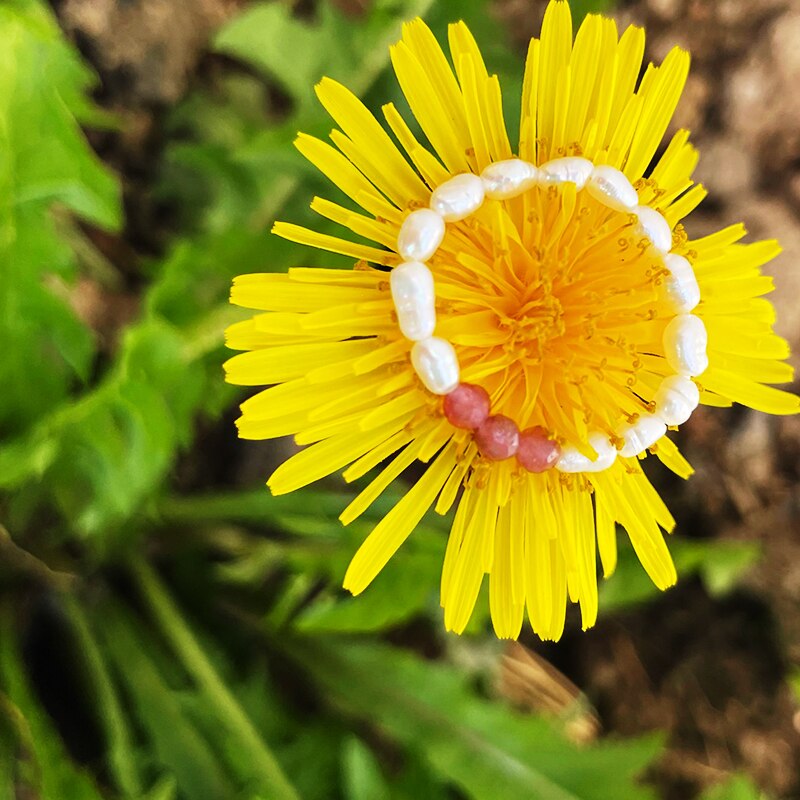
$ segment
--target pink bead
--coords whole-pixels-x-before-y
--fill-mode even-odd
[[[487,418],[475,432],[475,440],[482,455],[490,460],[497,461],[504,460],[513,456],[517,451],[519,443],[519,431],[514,421],[503,415],[495,415]]]
[[[488,393],[481,386],[461,382],[454,390],[445,396],[443,407],[444,413],[448,421],[455,427],[472,430],[477,428],[489,417],[490,407],[490,399]]]
[[[561,455],[561,448],[556,442],[548,438],[547,432],[539,426],[527,429],[520,434],[517,458],[520,464],[527,470],[534,473],[541,473],[553,467]]]

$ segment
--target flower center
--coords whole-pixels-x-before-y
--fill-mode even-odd
[[[586,438],[586,426],[612,433],[633,414],[644,412],[651,393],[637,385],[644,352],[654,361],[663,359],[662,331],[675,312],[658,297],[665,271],[648,240],[638,232],[635,215],[609,209],[569,184],[533,188],[514,201],[488,201],[477,215],[452,226],[432,264],[438,295],[450,298],[441,310],[439,328],[447,333],[457,352],[464,380],[482,384],[492,396],[492,409],[515,420],[521,428],[537,424],[553,432],[560,441],[571,442]],[[640,387],[646,399],[635,392]]]
[[[619,450],[623,456],[639,455],[663,436],[667,426],[682,423],[697,405],[698,388],[689,380],[707,368],[706,331],[701,319],[689,313],[701,299],[690,263],[673,252],[671,227],[658,211],[638,203],[637,191],[618,169],[575,157],[558,159],[538,167],[516,159],[490,165],[480,177],[467,173],[455,176],[432,192],[430,208],[411,212],[399,232],[398,251],[406,261],[392,271],[391,287],[401,333],[414,342],[411,362],[425,386],[434,394],[449,395],[459,386],[474,385],[489,395],[492,414],[473,431],[482,454],[494,461],[519,448],[519,431],[528,431],[535,447],[526,447],[532,465],[540,460],[532,454],[543,441],[552,449],[565,446],[554,466],[565,472],[596,471],[611,466]],[[445,414],[455,426],[478,409],[469,407],[469,391]]]
[[[510,354],[524,364],[540,362],[544,356],[550,341],[563,335],[566,330],[562,305],[555,295],[547,292],[539,286],[520,297],[518,308],[508,317],[498,316],[498,326],[507,328],[509,337],[506,347]]]

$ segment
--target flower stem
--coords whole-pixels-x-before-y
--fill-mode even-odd
[[[159,624],[188,672],[194,679],[217,714],[227,725],[231,736],[236,738],[242,751],[248,755],[251,763],[258,771],[264,783],[264,789],[273,800],[300,800],[299,796],[284,774],[275,757],[259,735],[252,723],[213,667],[154,572],[141,558],[135,558],[130,565],[143,594]]]

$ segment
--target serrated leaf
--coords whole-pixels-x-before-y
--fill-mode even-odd
[[[0,7],[0,39],[3,43],[3,58],[0,64],[0,262],[4,263],[0,281],[0,336],[4,345],[4,356],[0,364],[0,428],[17,433],[62,400],[76,379],[85,379],[94,350],[92,338],[65,301],[66,285],[76,274],[72,250],[56,233],[50,214],[55,203],[94,223],[111,229],[119,226],[121,215],[119,183],[89,148],[77,121],[91,116],[91,105],[85,95],[92,78],[62,35],[47,7],[32,0],[21,0]]]
[[[30,487],[31,491],[45,490],[57,505],[71,529],[83,535],[93,535],[124,523],[160,485],[180,445],[188,442],[192,422],[206,378],[205,371],[194,371],[183,337],[172,327],[155,320],[147,320],[127,331],[116,366],[97,387],[73,403],[43,418],[29,435],[0,448],[0,485],[18,484],[25,478],[41,477],[41,483]],[[28,451],[37,456],[24,461],[25,472],[13,471],[10,453]],[[2,465],[9,464],[4,477]]]
[[[391,738],[420,755],[443,779],[451,782],[473,800],[495,800],[499,797],[545,797],[549,800],[643,800],[654,796],[635,779],[660,750],[654,738],[599,744],[582,750],[566,742],[546,720],[523,716],[502,705],[484,700],[467,688],[465,677],[450,667],[422,661],[408,653],[378,644],[302,640],[285,645],[301,662],[329,699],[345,712],[363,719]]]

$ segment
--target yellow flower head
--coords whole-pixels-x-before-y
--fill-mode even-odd
[[[353,270],[294,268],[287,274],[244,275],[234,281],[231,302],[263,312],[228,329],[228,346],[247,351],[226,363],[228,381],[245,385],[273,385],[243,403],[240,436],[259,439],[292,434],[306,448],[277,468],[267,484],[276,495],[290,492],[342,468],[349,482],[379,466],[377,475],[340,515],[345,525],[356,518],[414,461],[429,465],[419,479],[374,529],[354,556],[343,584],[356,595],[366,588],[432,505],[442,515],[457,505],[443,567],[440,596],[447,628],[461,633],[470,618],[485,573],[489,575],[492,620],[498,637],[518,637],[526,607],[533,629],[541,638],[560,638],[567,598],[580,604],[584,628],[593,625],[598,611],[596,552],[608,577],[616,563],[615,524],[624,527],[644,568],[662,590],[676,582],[675,570],[661,530],[671,533],[675,521],[641,469],[649,451],[684,479],[693,471],[665,432],[686,421],[698,403],[723,407],[734,403],[785,415],[800,410],[799,398],[764,384],[791,381],[787,343],[773,333],[774,307],[763,298],[774,286],[759,268],[780,251],[776,241],[739,244],[746,231],[738,224],[697,240],[689,239],[681,222],[706,195],[690,178],[698,157],[684,130],[676,132],[660,159],[652,163],[683,89],[689,66],[689,54],[676,48],[639,80],[645,33],[632,26],[619,38],[614,20],[588,15],[573,42],[569,5],[552,0],[539,38],[531,41],[524,74],[519,144],[511,145],[505,128],[498,78],[488,74],[474,39],[463,22],[449,27],[450,61],[421,19],[408,23],[391,53],[396,76],[425,139],[419,138],[392,103],[383,107],[384,128],[353,94],[330,78],[318,84],[317,95],[338,126],[327,142],[300,134],[298,149],[360,208],[356,211],[316,197],[311,208],[372,244],[324,235],[282,222],[274,231],[289,240],[353,257]]]

